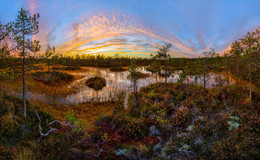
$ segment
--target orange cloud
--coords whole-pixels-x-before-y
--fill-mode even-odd
[[[105,45],[97,47],[82,49],[82,46],[87,44],[91,42],[97,41],[108,38],[125,35],[125,34],[129,35],[133,35],[133,37],[136,35],[147,37],[149,39],[154,39],[158,42],[148,42],[152,46],[154,46],[154,49],[152,48],[149,49],[155,51],[163,42],[172,43],[175,47],[173,53],[172,51],[173,56],[179,55],[184,56],[183,52],[184,53],[194,53],[192,49],[184,43],[181,39],[176,37],[174,38],[165,38],[158,35],[141,25],[141,22],[133,18],[131,18],[125,15],[105,14],[99,13],[99,14],[82,18],[77,23],[73,23],[70,28],[66,35],[67,42],[57,46],[57,51],[65,54],[90,51],[92,50],[104,48],[108,46],[113,46],[111,45]],[[127,49],[136,49],[129,44],[125,44]],[[115,49],[121,44],[113,44]]]
[[[37,0],[26,0],[29,6],[29,9],[30,13],[35,14],[35,11],[38,5],[37,4]]]

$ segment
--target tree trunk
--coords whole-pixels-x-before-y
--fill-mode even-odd
[[[158,81],[158,71],[159,73],[158,64],[158,59],[156,59],[156,84]]]
[[[47,58],[48,64],[47,62],[48,66],[48,72],[50,72],[50,65],[48,60]]]
[[[204,96],[204,105],[206,108],[206,79],[205,66],[205,59],[204,61],[204,67],[203,78],[203,82]]]
[[[205,72],[203,75],[203,82],[204,96],[204,105],[206,105],[206,83]]]
[[[239,57],[237,57],[236,64],[236,74],[239,75]]]
[[[138,93],[137,92],[137,84],[135,79],[134,84],[134,94]]]
[[[23,49],[22,53],[23,59],[23,105],[24,113],[24,117],[26,117],[26,104],[25,89],[25,43],[24,45],[25,38],[23,33]]]
[[[250,102],[252,99],[252,81],[251,68],[251,62],[249,62],[249,96]]]
[[[228,66],[228,62],[226,58],[226,69],[227,83],[228,87],[229,85],[229,79]]]
[[[164,70],[165,74],[164,72],[165,76],[165,95],[166,93],[166,87],[167,79],[166,75],[167,77],[166,66],[166,58],[165,60],[165,66]]]

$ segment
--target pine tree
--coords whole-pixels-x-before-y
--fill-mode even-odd
[[[260,69],[259,65],[259,61],[260,47],[259,43],[260,39],[260,27],[254,32],[248,32],[241,41],[244,51],[244,55],[246,56],[248,63],[248,68],[249,86],[249,96],[250,102],[252,99],[252,72],[257,69]]]
[[[165,92],[166,92],[167,76],[168,78],[171,74],[171,70],[168,68],[167,67],[167,61],[170,62],[171,58],[169,54],[168,53],[170,49],[172,46],[173,45],[169,43],[164,45],[160,48],[159,49],[158,51],[157,51],[159,59],[162,60],[163,60],[164,64],[164,73],[163,73],[165,80]]]
[[[39,41],[35,40],[32,40],[32,36],[38,33],[39,32],[39,28],[38,24],[39,14],[30,15],[30,13],[22,8],[21,9],[18,13],[19,13],[15,22],[10,23],[12,33],[11,38],[12,36],[13,43],[15,50],[22,59],[22,68],[23,88],[23,99],[24,117],[26,117],[26,106],[25,87],[26,89],[25,78],[26,72],[28,71],[29,67],[27,67],[28,63],[27,64],[26,59],[33,57],[36,52],[40,51],[40,48]]]

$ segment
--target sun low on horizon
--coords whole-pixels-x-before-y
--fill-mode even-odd
[[[56,52],[69,56],[89,54],[91,55],[100,54],[108,56],[112,56],[116,54],[125,56],[148,57],[156,52],[160,46],[166,43],[170,43],[173,45],[170,51],[171,57],[197,57],[201,56],[203,52],[213,48],[218,52],[222,52],[229,48],[232,43],[237,39],[242,38],[247,32],[251,32],[260,25],[260,1],[256,0],[250,0],[246,1],[242,0],[214,0],[210,1],[204,0],[135,0],[128,1],[122,0],[46,0],[0,0],[0,15],[5,15],[0,17],[1,23],[7,23],[14,20],[19,10],[23,7],[32,14],[39,13],[40,17],[39,22],[39,33],[32,38],[39,40],[42,47],[41,52],[45,51],[47,45],[56,46]]]

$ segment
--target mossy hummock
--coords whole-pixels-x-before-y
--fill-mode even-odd
[[[95,90],[100,90],[104,87],[106,86],[106,79],[96,76],[91,78],[90,77],[87,81],[86,79],[85,85],[87,85],[89,87],[94,89]]]

